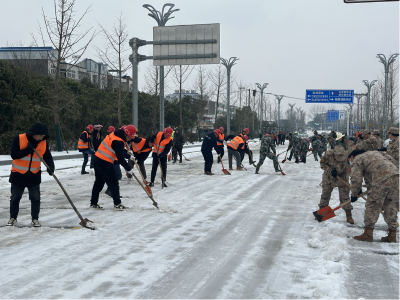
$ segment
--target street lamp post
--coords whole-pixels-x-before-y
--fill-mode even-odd
[[[361,124],[359,112],[360,112],[360,100],[363,96],[367,96],[367,94],[354,94],[355,97],[356,95],[357,101],[357,125],[360,130],[361,128]]]
[[[390,65],[394,62],[396,58],[399,54],[395,53],[396,54],[392,54],[389,58],[389,60],[387,60],[385,55],[383,54],[377,54],[377,58],[379,58],[381,63],[384,65],[385,71],[385,97],[383,111],[383,127],[382,125],[383,131],[383,140],[387,139],[386,138],[386,134],[387,116],[387,90],[388,76]]]
[[[232,57],[227,60],[221,57],[222,64],[226,67],[227,71],[227,135],[230,135],[230,118],[231,120],[230,111],[230,81],[231,69],[232,67],[239,58],[235,57]]]
[[[260,91],[260,119],[259,134],[262,134],[262,130],[263,112],[263,92],[265,88],[267,88],[268,83],[264,83],[262,86],[258,83],[256,83],[256,85]]]
[[[149,10],[150,12],[148,15],[156,20],[156,21],[160,27],[164,27],[168,20],[169,20],[175,17],[170,17],[173,12],[179,11],[179,9],[172,9],[175,5],[171,3],[166,3],[163,7],[161,12],[156,10],[153,6],[148,4],[144,4],[143,7]],[[164,66],[160,66],[160,131],[164,131],[164,74]],[[169,7],[168,11],[164,12],[165,7]]]
[[[367,80],[363,80],[364,85],[366,86],[368,91],[367,94],[367,99],[366,116],[366,122],[365,129],[369,129],[369,123],[370,105],[370,92],[372,87],[377,81],[378,80],[373,80],[370,84]]]
[[[283,95],[277,96],[279,95],[275,95],[276,99],[277,101],[278,99],[278,132],[281,125],[280,122],[280,109],[281,101],[284,96]]]

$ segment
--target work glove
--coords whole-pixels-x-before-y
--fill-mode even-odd
[[[132,169],[134,165],[134,161],[130,159],[128,160],[128,164]]]
[[[332,176],[336,178],[337,176],[337,170],[332,170],[331,173]]]
[[[38,145],[34,143],[30,141],[29,140],[28,145],[27,147],[31,150],[35,149],[37,146]]]
[[[51,168],[47,168],[47,172],[51,177],[52,175],[54,172],[55,171]]]
[[[356,202],[358,199],[358,197],[351,196],[351,202]]]
[[[362,193],[362,189],[360,187],[358,194],[359,195],[363,194]]]
[[[133,169],[132,169],[128,171],[126,171],[126,175],[130,180],[133,176],[132,177],[133,171]]]
[[[387,151],[387,148],[385,147],[380,148],[382,149],[378,149],[378,151]]]

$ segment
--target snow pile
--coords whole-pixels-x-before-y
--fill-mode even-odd
[[[325,222],[319,224],[310,230],[307,245],[312,248],[316,248],[320,251],[315,252],[318,256],[314,257],[314,262],[310,270],[309,277],[304,281],[307,282],[307,289],[311,291],[302,295],[305,297],[332,299],[333,298],[347,298],[346,292],[344,287],[345,281],[343,274],[346,271],[349,264],[349,256],[346,238],[348,229],[345,225],[331,222]]]

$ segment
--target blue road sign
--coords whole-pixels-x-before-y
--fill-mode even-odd
[[[306,90],[306,97],[305,102],[308,103],[353,103],[354,97],[354,90]]]
[[[339,110],[328,110],[327,115],[327,119],[336,120],[340,119],[339,118]]]
[[[358,126],[355,126],[354,129],[358,129]]]

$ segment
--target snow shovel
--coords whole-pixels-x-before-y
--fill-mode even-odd
[[[286,154],[284,160],[282,160],[282,164],[283,163],[287,160],[287,151],[289,150],[286,150]]]
[[[231,175],[231,173],[227,170],[225,169],[223,165],[221,156],[219,155],[218,155],[220,159],[222,165],[222,169],[223,173],[227,175]]]
[[[349,200],[344,203],[338,206],[333,209],[329,206],[319,209],[321,210],[315,211],[313,213],[315,217],[318,222],[322,222],[327,220],[336,216],[334,212],[335,211],[348,204],[352,201],[350,200]],[[368,190],[362,194],[358,196],[358,198],[363,197],[364,199],[364,195],[365,195],[369,192]]]
[[[281,174],[285,176],[286,175],[281,168],[280,164],[279,163],[278,161],[278,166],[281,172]]]
[[[86,218],[84,220],[83,218],[75,206],[64,188],[61,183],[55,175],[53,171],[52,174],[51,174],[57,182],[61,188],[68,200],[71,205],[81,221],[79,224],[80,225],[83,227],[93,230],[95,230],[95,228],[93,228],[87,225],[88,222],[92,223],[94,223]],[[51,169],[44,160],[43,157],[39,154],[35,148],[33,148],[33,149],[36,154],[44,164],[47,168],[47,169]]]
[[[279,155],[284,153],[288,151],[289,150],[286,150],[282,152],[277,155],[278,158],[279,156]]]
[[[168,161],[171,161],[172,158],[171,151],[168,155]]]
[[[161,172],[162,180],[162,188],[163,190],[164,186],[165,179],[163,175],[162,167],[161,162],[159,157],[158,159]]]
[[[192,160],[188,159],[182,154],[182,155],[185,159],[186,161],[190,161]]]
[[[253,163],[252,165],[255,167],[256,167],[255,162],[252,157],[250,150],[249,153],[251,160]]]
[[[128,147],[126,148],[128,153],[131,157],[130,159],[133,161],[141,176],[146,190],[148,194],[152,196],[152,192],[151,187],[147,185],[145,178],[144,178],[139,166],[138,165],[135,159],[133,154]]]
[[[153,199],[151,191],[150,187],[146,185],[147,186],[143,186],[143,185],[136,176],[133,172],[131,174],[133,175],[143,189],[147,194],[152,201],[154,206],[159,210],[159,208],[157,202]],[[147,188],[149,188],[150,190],[150,194],[149,192]]]

